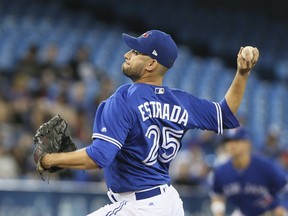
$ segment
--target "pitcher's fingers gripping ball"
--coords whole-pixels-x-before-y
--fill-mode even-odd
[[[254,53],[253,55],[253,53],[254,47],[250,46],[247,46],[243,48],[241,52],[242,57],[247,61],[249,61],[253,60]]]
[[[43,172],[48,171],[46,172],[53,173],[63,169],[62,168],[52,167],[48,169],[44,169],[41,164],[41,161],[44,155],[51,153],[66,152],[75,151],[77,148],[75,144],[72,140],[70,136],[66,134],[67,128],[67,123],[60,115],[56,115],[46,123],[42,124],[36,132],[34,139],[35,148],[33,152],[34,160],[36,164],[36,169],[40,174],[43,181]]]
[[[254,67],[257,62],[259,58],[259,51],[256,47],[248,46],[244,46],[246,47],[241,47],[239,52],[238,55],[237,61],[238,67],[241,71],[243,73],[250,73],[250,70]]]

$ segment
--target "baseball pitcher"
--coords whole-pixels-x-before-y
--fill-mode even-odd
[[[132,49],[123,56],[125,60],[122,66],[122,72],[134,82],[123,85],[109,98],[101,103],[96,112],[93,130],[93,141],[90,146],[76,151],[43,154],[37,162],[39,169],[48,170],[52,167],[80,169],[104,169],[109,197],[112,203],[93,212],[88,216],[106,216],[110,215],[125,216],[183,216],[184,212],[181,197],[170,182],[169,171],[169,165],[181,147],[181,140],[188,129],[198,129],[214,131],[220,135],[225,128],[234,128],[240,125],[234,115],[241,102],[250,72],[258,60],[259,54],[257,47],[246,51],[248,55],[253,57],[248,60],[243,57],[242,47],[239,51],[237,61],[237,70],[234,80],[222,101],[218,102],[212,102],[198,98],[188,93],[178,89],[173,89],[162,85],[163,79],[168,70],[172,67],[178,55],[178,47],[170,35],[158,30],[150,30],[138,37],[134,37],[123,33],[123,41]]]

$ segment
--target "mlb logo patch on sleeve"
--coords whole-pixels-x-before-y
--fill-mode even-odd
[[[165,89],[163,88],[155,88],[155,93],[158,94],[164,94],[165,93]]]

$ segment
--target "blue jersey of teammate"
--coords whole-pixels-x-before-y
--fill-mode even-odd
[[[279,200],[277,195],[281,189],[283,189],[287,182],[285,175],[272,161],[257,155],[252,155],[250,165],[244,170],[238,170],[233,167],[231,160],[221,165],[215,169],[213,179],[213,190],[215,194],[223,196],[235,206],[238,207],[245,216],[256,216],[273,209],[279,205]]]
[[[123,192],[141,190],[166,183],[170,181],[168,170],[170,161],[174,158],[181,147],[181,140],[187,130],[195,128],[212,130],[218,133],[222,133],[223,128],[230,128],[235,127],[239,124],[237,120],[230,110],[225,99],[218,103],[211,102],[197,98],[183,91],[179,90],[145,84],[136,83],[124,85],[117,90],[109,99],[101,103],[96,113],[94,124],[93,133],[94,143],[86,149],[89,156],[102,168],[104,168],[107,186],[115,192]]]

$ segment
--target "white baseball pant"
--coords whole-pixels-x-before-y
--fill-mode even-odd
[[[180,198],[178,193],[175,188],[171,185],[169,186],[166,184],[152,188],[146,190],[128,193],[114,193],[110,190],[107,192],[108,196],[112,203],[113,204],[108,204],[96,211],[86,216],[184,216],[183,202]]]

